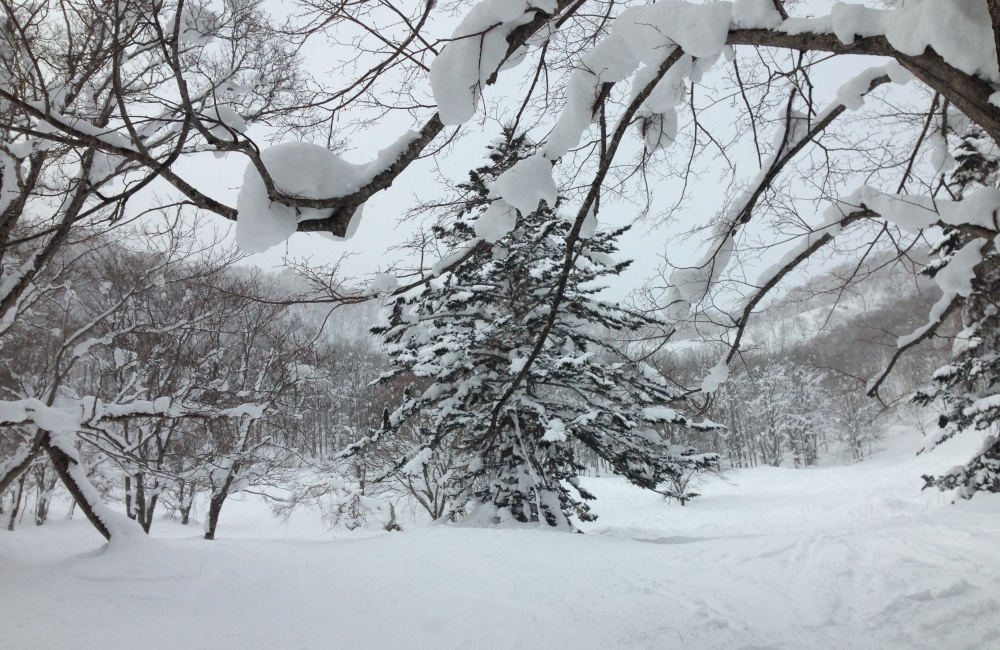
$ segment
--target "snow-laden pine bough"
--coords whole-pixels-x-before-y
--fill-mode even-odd
[[[601,196],[625,188],[618,175],[609,176],[629,128],[637,126],[652,166],[653,154],[686,138],[691,145],[680,173],[692,177],[697,153],[714,146],[726,158],[744,134],[756,150],[762,174],[705,228],[712,234],[707,255],[692,268],[677,269],[662,305],[673,318],[707,315],[741,331],[761,297],[821,250],[859,236],[895,244],[899,231],[946,227],[969,237],[940,281],[947,300],[933,311],[930,326],[900,340],[899,354],[935,333],[937,324],[974,294],[992,259],[998,201],[991,178],[984,187],[948,199],[949,141],[974,125],[983,131],[988,158],[1000,136],[996,45],[1000,37],[1000,5],[994,0],[902,0],[879,9],[830,1],[786,6],[782,0],[689,3],[592,0],[484,0],[474,3],[449,38],[435,40],[436,3],[388,4],[385,15],[351,3],[313,7],[295,29],[273,30],[268,18],[248,5],[214,15],[198,3],[117,3],[94,24],[115,24],[115,30],[93,29],[108,65],[79,70],[89,78],[57,79],[43,67],[18,63],[40,45],[32,37],[56,12],[5,9],[0,50],[5,65],[0,97],[11,112],[4,125],[13,145],[4,144],[2,208],[12,214],[11,161],[27,158],[30,168],[50,143],[94,153],[139,176],[141,185],[158,176],[172,185],[190,204],[238,222],[243,243],[257,250],[297,231],[321,231],[343,238],[356,228],[363,202],[388,187],[456,127],[474,118],[482,104],[511,104],[506,112],[549,134],[537,158],[508,171],[512,179],[540,170],[544,159],[561,178],[574,178],[579,205],[565,238],[572,251],[585,225],[598,219]],[[357,109],[356,123],[379,119],[381,112],[410,111],[421,123],[365,165],[349,165],[333,154],[304,145],[280,145],[271,152],[254,142],[247,127],[268,122],[289,128],[332,124]],[[332,33],[347,23],[362,27],[341,70],[354,70],[341,88],[316,90],[303,80],[287,39]],[[756,289],[735,309],[706,309],[742,255],[752,228],[762,229],[766,246],[786,240],[789,222],[800,227],[782,263],[750,284]],[[243,155],[250,161],[236,208],[199,189],[174,165],[182,156],[203,151]],[[731,101],[733,137],[719,140],[704,119],[710,106],[697,103],[694,89],[714,85]],[[881,69],[823,89],[824,63],[832,56],[844,61],[856,56],[888,59]],[[864,99],[887,78],[899,84],[914,78],[935,94],[925,111],[898,110],[887,97],[909,102],[913,91],[879,90],[877,108]],[[855,114],[894,124],[898,132],[871,147],[835,127]],[[537,61],[521,96],[490,97],[486,88],[532,57]],[[401,287],[380,292],[398,295],[486,249],[481,240]],[[208,67],[191,66],[189,54],[216,55],[213,42],[233,43],[239,52]],[[136,186],[99,197],[100,205],[123,205]],[[718,386],[726,374],[723,359],[703,387]],[[559,313],[566,281],[552,295],[552,313]],[[496,200],[519,208],[500,183]],[[371,67],[357,67],[358,52],[372,54]],[[524,366],[514,386],[526,380],[537,350]],[[985,381],[976,399],[990,398],[993,382]],[[816,97],[836,96],[824,111]],[[884,379],[875,377],[868,390],[876,394]],[[253,33],[252,48],[236,35]],[[560,106],[558,120],[550,122],[551,106]],[[543,348],[551,324],[535,343]],[[815,12],[809,17],[791,15],[797,9]]]

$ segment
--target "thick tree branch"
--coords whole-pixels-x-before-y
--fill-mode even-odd
[[[359,206],[377,193],[390,187],[398,176],[423,153],[428,144],[445,128],[436,112],[421,128],[418,135],[407,147],[397,160],[385,170],[374,177],[372,181],[350,195],[336,198],[319,200],[290,197],[278,194],[271,195],[270,198],[290,207],[311,208],[334,208],[333,213],[328,218],[302,221],[298,225],[298,232],[329,232],[336,236],[344,236],[351,218]],[[564,20],[583,4],[577,0],[559,0],[555,14],[551,15],[538,11],[531,21],[514,29],[508,37],[508,47],[505,60],[511,57],[537,33],[555,20]],[[499,71],[494,71],[487,80],[487,85],[495,83]]]
[[[735,29],[730,32],[726,42],[731,45],[748,45],[805,51],[817,51],[846,54],[880,56],[894,59],[928,86],[939,92],[967,116],[986,130],[995,142],[1000,142],[1000,108],[990,103],[989,98],[995,91],[988,82],[954,68],[930,48],[918,56],[909,56],[893,48],[884,36],[856,37],[853,43],[845,44],[832,34],[822,33],[811,33],[793,34],[763,29]]]
[[[1000,0],[987,0],[990,15],[992,31],[993,31],[995,47],[999,57],[1000,55]]]

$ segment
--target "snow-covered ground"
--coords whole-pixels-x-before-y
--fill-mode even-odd
[[[1000,497],[986,495],[952,506],[944,495],[920,491],[920,476],[966,459],[975,441],[953,441],[927,457],[911,456],[920,439],[901,435],[875,460],[858,465],[805,470],[763,468],[734,472],[700,486],[704,496],[683,509],[609,478],[589,479],[600,518],[584,535],[535,531],[413,526],[402,533],[326,532],[319,523],[300,516],[286,525],[271,520],[264,507],[249,501],[227,504],[215,543],[196,538],[197,530],[158,520],[152,543],[108,548],[85,521],[56,521],[0,534],[0,647],[85,649],[296,648],[693,648],[698,649],[901,648],[996,648],[1000,637]]]

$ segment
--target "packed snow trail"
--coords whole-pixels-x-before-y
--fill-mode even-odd
[[[896,440],[897,451],[861,465],[803,470],[763,468],[735,471],[699,486],[704,496],[683,508],[609,477],[586,480],[599,499],[594,508],[601,517],[582,535],[536,531],[410,526],[405,533],[324,533],[318,523],[299,517],[286,527],[269,521],[263,506],[249,501],[232,503],[219,532],[232,537],[211,543],[194,538],[198,531],[158,519],[151,544],[114,547],[102,553],[101,540],[84,521],[57,521],[0,535],[0,646],[12,648],[463,648],[596,648],[792,649],[803,648],[993,648],[1000,635],[1000,562],[995,547],[1000,534],[1000,500],[989,494],[952,506],[941,493],[921,492],[919,476],[966,457],[971,440],[913,459],[918,437]]]

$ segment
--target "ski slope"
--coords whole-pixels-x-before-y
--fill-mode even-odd
[[[116,649],[509,648],[673,648],[754,650],[813,648],[932,649],[995,648],[1000,638],[1000,498],[989,494],[951,506],[945,494],[921,492],[919,476],[962,461],[976,444],[975,436],[950,442],[931,455],[912,457],[918,435],[894,437],[878,459],[858,465],[804,470],[764,468],[735,471],[701,485],[703,497],[683,508],[609,478],[589,478],[599,519],[582,535],[529,530],[410,526],[402,533],[328,531],[304,514],[283,525],[270,519],[265,507],[250,500],[226,505],[215,543],[197,539],[198,530],[160,519],[154,526],[154,541],[106,546],[85,521],[57,521],[0,535],[0,648]]]

